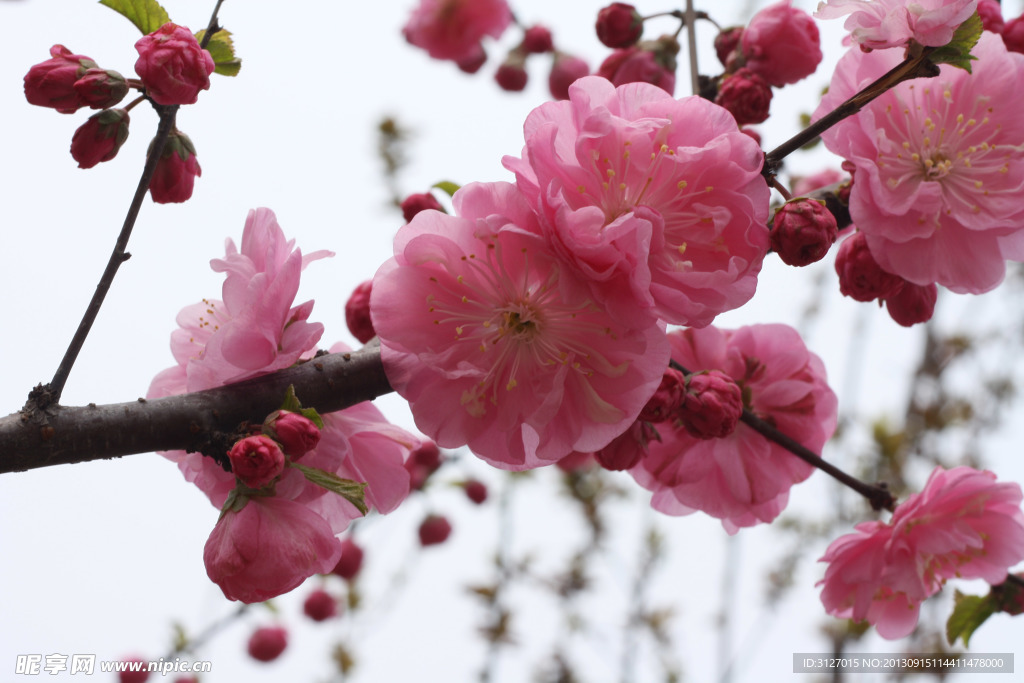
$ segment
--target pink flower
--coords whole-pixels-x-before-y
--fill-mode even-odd
[[[58,44],[50,49],[51,59],[32,66],[24,78],[24,89],[27,101],[33,105],[53,108],[62,113],[73,113],[88,104],[74,87],[75,82],[89,69],[98,67],[96,63],[86,56],[73,54],[65,47]]]
[[[458,62],[475,58],[481,50],[480,44],[483,37],[488,36],[496,39],[500,37],[511,21],[511,12],[505,0],[421,0],[402,31],[408,42],[427,51],[430,57]]]
[[[227,598],[248,603],[264,601],[292,590],[313,574],[330,572],[339,561],[342,545],[326,521],[306,506],[293,501],[271,496],[250,498],[240,510],[227,509],[222,515],[204,547],[204,561],[210,579],[220,587]]]
[[[822,58],[818,28],[810,15],[791,6],[791,0],[782,0],[757,12],[742,33],[741,44],[746,67],[753,71],[775,87],[795,83],[814,73]]]
[[[505,157],[502,164],[516,174],[518,187],[540,214],[543,229],[558,255],[589,285],[597,302],[616,316],[635,321],[653,315],[671,323],[704,327],[720,313],[740,306],[752,296],[766,249],[769,192],[760,172],[764,154],[750,137],[740,132],[731,114],[698,96],[675,100],[658,88],[640,82],[616,88],[600,77],[586,77],[569,88],[570,101],[542,104],[527,117],[522,158]]]
[[[228,452],[233,474],[243,482],[247,487],[255,489],[261,488],[272,481],[284,471],[285,463],[285,456],[280,447],[273,439],[260,435],[254,435],[237,441]]]
[[[130,119],[127,111],[120,109],[110,109],[95,114],[74,132],[71,144],[71,153],[74,159],[79,162],[79,167],[84,169],[91,168],[99,163],[113,159],[127,138]]]
[[[735,72],[725,76],[720,85],[714,102],[729,111],[739,125],[744,125],[764,122],[768,118],[773,94],[770,85],[760,76],[748,68],[741,68]]]
[[[937,592],[948,578],[980,578],[994,585],[1006,580],[1008,568],[1024,559],[1024,516],[1020,508],[1022,496],[1019,484],[997,482],[994,473],[959,466],[948,471],[937,466],[922,491],[898,505],[889,524],[875,521],[858,524],[855,531],[834,541],[820,561],[830,563],[820,584],[824,586],[820,597],[829,615],[873,623],[881,636],[892,640],[909,635],[917,624],[920,602]]]
[[[726,438],[701,439],[690,434],[680,423],[670,421],[654,425],[662,440],[649,443],[649,452],[630,472],[641,485],[653,492],[652,507],[667,514],[684,515],[700,510],[720,520],[730,534],[741,528],[773,521],[786,506],[790,487],[810,476],[813,467],[740,422]],[[738,384],[749,409],[810,449],[819,452],[836,427],[837,399],[826,383],[824,367],[820,359],[808,351],[796,331],[784,325],[757,325],[730,331],[712,327],[671,331],[672,358],[691,371],[718,369]]]
[[[856,180],[850,194],[850,212],[880,267],[918,285],[941,284],[956,292],[980,293],[995,288],[1004,277],[1006,259],[1024,260],[1024,203],[1018,201],[1024,184],[1024,120],[1019,115],[1014,92],[1024,76],[1024,56],[1007,52],[999,37],[985,31],[974,50],[973,74],[944,64],[938,78],[901,83],[822,135],[826,147],[855,164]],[[878,51],[866,54],[854,49],[840,60],[827,95],[814,115],[818,118],[900,61],[899,51]]]
[[[851,31],[851,38],[864,49],[878,49],[905,46],[911,39],[924,46],[941,46],[950,42],[956,28],[975,12],[978,0],[828,0],[819,4],[814,16],[820,19],[831,19],[850,14],[843,27]],[[903,55],[897,55],[898,62]]]
[[[160,105],[182,105],[193,104],[197,101],[199,90],[208,90],[210,85],[209,76],[215,70],[215,63],[209,52],[201,48],[195,36],[186,28],[168,22],[159,29],[137,41],[135,46],[140,55],[134,67],[146,89],[146,94]]]
[[[187,201],[192,196],[195,178],[201,176],[201,168],[197,160],[194,146],[188,136],[178,131],[172,131],[165,144],[150,183],[149,190],[153,201],[157,203],[181,203]]]
[[[627,429],[659,383],[669,350],[663,334],[650,319],[640,330],[623,325],[593,303],[586,287],[550,250],[525,199],[509,183],[474,183],[455,193],[455,216],[426,211],[398,231],[394,257],[375,274],[370,311],[381,343],[384,366],[392,386],[410,403],[418,428],[443,447],[452,448],[467,444],[475,453],[497,467],[520,470],[553,462],[573,450],[594,451]]]

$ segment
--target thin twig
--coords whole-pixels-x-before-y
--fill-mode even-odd
[[[698,62],[696,40],[695,23],[696,25],[696,14],[694,8],[693,0],[686,0],[685,21],[686,22],[689,60],[689,70],[691,81],[692,95],[698,95],[700,91],[699,84]]]

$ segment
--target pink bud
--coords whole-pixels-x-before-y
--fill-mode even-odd
[[[645,41],[639,45],[617,50],[602,62],[597,74],[611,81],[614,85],[618,86],[633,82],[646,82],[658,86],[670,94],[674,94],[676,63],[676,56],[679,50],[679,43],[672,36],[662,36],[658,41]]]
[[[556,52],[548,82],[551,95],[555,100],[565,100],[569,98],[568,90],[572,83],[590,73],[588,64],[579,57]]]
[[[730,112],[734,117],[738,125],[743,125],[763,122],[768,118],[770,105],[773,96],[770,84],[748,68],[742,68],[732,74],[726,76],[720,85],[715,102]]]
[[[837,221],[834,216],[825,206],[823,201],[807,198],[798,198],[787,202],[776,210],[770,235],[772,248],[787,265],[802,267],[821,260],[835,241],[838,235]]]
[[[477,44],[473,50],[465,56],[459,58],[456,62],[459,69],[465,73],[470,74],[476,73],[487,62],[487,56],[486,52],[481,44]]]
[[[743,26],[734,26],[721,30],[714,40],[714,46],[718,58],[723,66],[727,66],[730,60],[730,56],[739,46],[743,31]]]
[[[495,74],[495,80],[502,89],[512,92],[518,92],[525,89],[528,79],[528,75],[525,69],[524,54],[513,51],[499,68]]]
[[[88,104],[74,87],[75,82],[89,69],[97,67],[96,63],[86,56],[72,54],[66,47],[58,44],[50,49],[51,59],[32,66],[24,78],[24,89],[27,101],[31,104],[55,109],[61,113],[71,113]]]
[[[376,334],[373,327],[370,315],[370,296],[372,289],[372,280],[368,280],[357,286],[345,305],[345,314],[347,326],[351,334],[363,344],[371,340]]]
[[[209,76],[215,70],[215,63],[209,52],[201,48],[195,37],[187,28],[169,22],[136,42],[135,47],[140,56],[134,67],[146,89],[146,94],[155,102],[162,105],[182,105],[196,103],[199,90],[208,90],[210,85]]]
[[[273,439],[260,435],[255,435],[237,441],[232,447],[228,453],[233,472],[238,479],[249,488],[258,489],[269,483],[283,472],[285,464],[285,457],[279,446]]]
[[[994,33],[1001,34],[1005,26],[1005,22],[1002,15],[1000,3],[996,0],[979,0],[977,7],[978,12],[982,21],[983,29]]]
[[[280,443],[282,450],[295,461],[316,447],[320,440],[321,432],[314,422],[308,418],[300,414],[284,410],[272,412],[266,419],[263,427],[264,433]]]
[[[742,391],[732,378],[718,370],[710,370],[689,375],[687,391],[677,416],[690,434],[701,439],[722,438],[729,435],[735,428],[743,410]]]
[[[682,401],[686,386],[686,380],[682,373],[671,367],[666,367],[662,380],[654,394],[648,401],[639,415],[638,420],[654,423],[668,420],[679,407]]]
[[[145,683],[149,677],[148,666],[148,661],[138,656],[129,656],[122,659],[121,662],[136,663],[141,665],[139,669],[134,671],[126,670],[118,672],[118,677],[119,683]]]
[[[634,6],[626,3],[617,2],[603,8],[599,11],[595,27],[599,40],[608,47],[613,48],[627,47],[635,44],[641,37],[643,30],[643,19]]]
[[[465,483],[464,488],[467,497],[475,504],[479,505],[486,501],[488,495],[488,491],[485,484],[472,478]]]
[[[128,91],[128,86],[123,76],[116,71],[90,68],[74,84],[74,88],[85,104],[94,109],[104,109],[114,106],[124,98]]]
[[[262,662],[271,662],[280,656],[287,646],[287,631],[280,627],[261,627],[254,632],[248,642],[248,652],[251,657]]]
[[[315,622],[322,622],[337,615],[337,601],[331,594],[324,590],[319,589],[312,592],[306,599],[303,606],[304,614]]]
[[[99,163],[113,159],[128,136],[129,116],[124,109],[109,109],[91,116],[73,135],[70,151],[74,159],[79,162],[79,167],[85,169],[93,167]]]
[[[427,439],[411,452],[405,463],[405,468],[410,474],[410,490],[420,490],[431,474],[440,468],[442,461],[441,452],[435,443]]]
[[[521,46],[522,50],[529,54],[538,54],[550,52],[554,50],[553,38],[550,30],[543,26],[539,25],[535,25],[525,30]]]
[[[790,0],[785,0],[771,5],[757,12],[751,19],[741,38],[741,47],[746,66],[772,85],[777,87],[798,82],[813,73],[822,59],[819,32],[814,19],[806,12],[791,6]]]
[[[884,299],[894,295],[903,284],[904,280],[900,277],[883,270],[875,260],[870,251],[863,233],[857,232],[840,244],[836,257],[835,267],[838,274],[841,293],[861,302],[868,302],[880,298]]]
[[[926,286],[917,285],[906,281],[896,292],[884,299],[888,311],[893,320],[902,326],[909,327],[915,324],[926,322],[932,318],[937,298],[937,287],[934,283]]]
[[[650,424],[642,420],[637,420],[621,435],[612,440],[607,446],[593,453],[595,460],[605,469],[612,471],[618,471],[627,470],[635,466],[648,451],[648,443],[653,439],[657,439],[657,432]]]
[[[149,189],[153,201],[157,203],[181,203],[187,201],[193,194],[195,178],[201,176],[201,169],[197,160],[194,146],[188,136],[178,131],[173,131],[168,138],[151,180]]]
[[[429,193],[410,194],[406,199],[401,202],[401,208],[404,218],[407,223],[411,221],[415,215],[422,211],[430,209],[443,211],[441,204]]]
[[[1001,35],[1007,50],[1019,53],[1024,53],[1024,16],[1021,16],[1005,23]]]
[[[425,547],[440,544],[447,540],[451,532],[452,528],[449,522],[445,517],[437,515],[430,515],[423,520],[418,530],[418,533],[421,546]]]
[[[350,581],[356,577],[361,569],[364,557],[364,550],[350,538],[347,538],[342,541],[342,547],[340,559],[332,572],[345,580]]]

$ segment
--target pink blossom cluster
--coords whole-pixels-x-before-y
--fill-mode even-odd
[[[471,184],[454,196],[455,216],[429,210],[417,214],[395,237],[395,257],[382,266],[373,280],[370,311],[390,384],[410,403],[418,428],[446,449],[465,445],[498,468],[523,469],[555,462],[574,451],[597,452],[630,428],[660,383],[670,355],[664,323],[706,326],[721,312],[740,306],[752,296],[767,244],[768,189],[760,175],[763,154],[726,111],[698,97],[676,99],[646,82],[616,87],[603,78],[587,77],[569,87],[569,100],[541,105],[527,117],[522,158],[505,157],[504,164],[516,174],[517,183]]]
[[[857,178],[850,192],[850,213],[879,267],[923,288],[937,283],[959,293],[981,293],[995,288],[1003,279],[1006,260],[1024,260],[1024,207],[1018,199],[1024,183],[1024,122],[1019,116],[1014,90],[1024,76],[1024,55],[1008,52],[1000,37],[985,31],[973,51],[972,73],[943,64],[937,78],[904,82],[875,99],[859,113],[840,122],[821,136],[827,148],[854,164]],[[853,49],[840,60],[829,89],[814,117],[819,118],[901,61],[900,51],[880,50],[868,53]]]
[[[830,19],[850,15],[843,27],[851,31],[851,38],[865,51],[897,47],[907,47],[911,41],[924,46],[944,46],[952,40],[955,29],[974,14],[978,6],[978,0],[847,0],[828,0],[819,4],[815,16],[822,19]]]
[[[247,602],[262,601],[295,588],[312,573],[330,573],[340,559],[341,543],[336,536],[360,513],[351,502],[310,482],[299,470],[286,467],[274,441],[266,437],[250,437],[259,441],[241,448],[234,461],[241,471],[229,472],[208,455],[179,451],[160,453],[177,464],[187,480],[196,484],[218,508],[226,505],[203,554],[209,574],[229,598]],[[177,363],[154,378],[147,397],[160,397],[213,388],[287,367],[314,354],[324,326],[309,321],[313,301],[293,306],[302,270],[311,262],[333,255],[325,250],[305,255],[286,238],[270,209],[250,211],[239,248],[229,238],[224,258],[211,260],[212,269],[226,274],[221,300],[208,299],[182,310],[178,317],[179,328],[171,334],[171,348]],[[366,484],[366,504],[384,513],[393,510],[408,494],[409,477],[403,462],[419,439],[387,422],[376,408],[365,402],[341,412],[324,415],[318,443],[306,426],[277,413],[266,428],[293,460],[301,457],[303,466]],[[249,489],[269,485],[272,490],[253,495],[229,497],[243,479]],[[348,350],[337,344],[332,350]]]
[[[922,491],[897,506],[890,522],[871,521],[858,524],[855,531],[834,541],[820,560],[829,564],[823,577],[821,600],[830,615],[874,624],[880,635],[891,640],[909,635],[917,625],[920,602],[939,591],[948,578],[980,578],[994,585],[1006,580],[1008,569],[1024,559],[1024,514],[1021,510],[1022,492],[1018,483],[997,483],[995,474],[962,466],[947,470],[937,466]]]
[[[403,34],[409,43],[427,51],[432,58],[453,61],[466,71],[475,72],[487,58],[482,43],[483,37],[500,38],[513,18],[506,0],[421,0],[410,16],[403,30]]]

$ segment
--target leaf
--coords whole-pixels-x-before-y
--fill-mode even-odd
[[[294,413],[300,414],[313,422],[319,429],[323,430],[324,426],[323,419],[314,408],[303,408],[294,391],[294,385],[289,385],[284,402],[279,410],[285,410]]]
[[[365,489],[367,484],[341,478],[329,472],[322,470],[301,465],[293,462],[289,465],[297,469],[312,483],[340,495],[350,502],[364,515],[369,511],[365,502]]]
[[[460,189],[460,185],[450,181],[440,181],[431,186],[434,188],[440,189],[446,193],[451,197]]]
[[[107,6],[128,19],[146,36],[171,21],[165,9],[155,0],[99,0],[101,5]]]
[[[946,629],[947,641],[952,646],[958,638],[962,638],[965,647],[969,646],[969,639],[973,632],[993,614],[999,610],[998,606],[990,595],[985,597],[963,594],[955,590],[954,600],[955,604],[954,609],[947,622]]]
[[[239,73],[241,66],[241,59],[236,57],[231,33],[222,28],[213,34],[209,43],[206,48],[215,62],[215,72],[221,75],[233,77]],[[203,29],[196,34],[197,40],[201,43],[207,30]]]
[[[979,40],[983,29],[983,23],[977,11],[972,16],[957,28],[950,43],[940,47],[928,55],[928,59],[935,64],[948,64],[971,72],[971,61],[977,59],[969,53]]]

